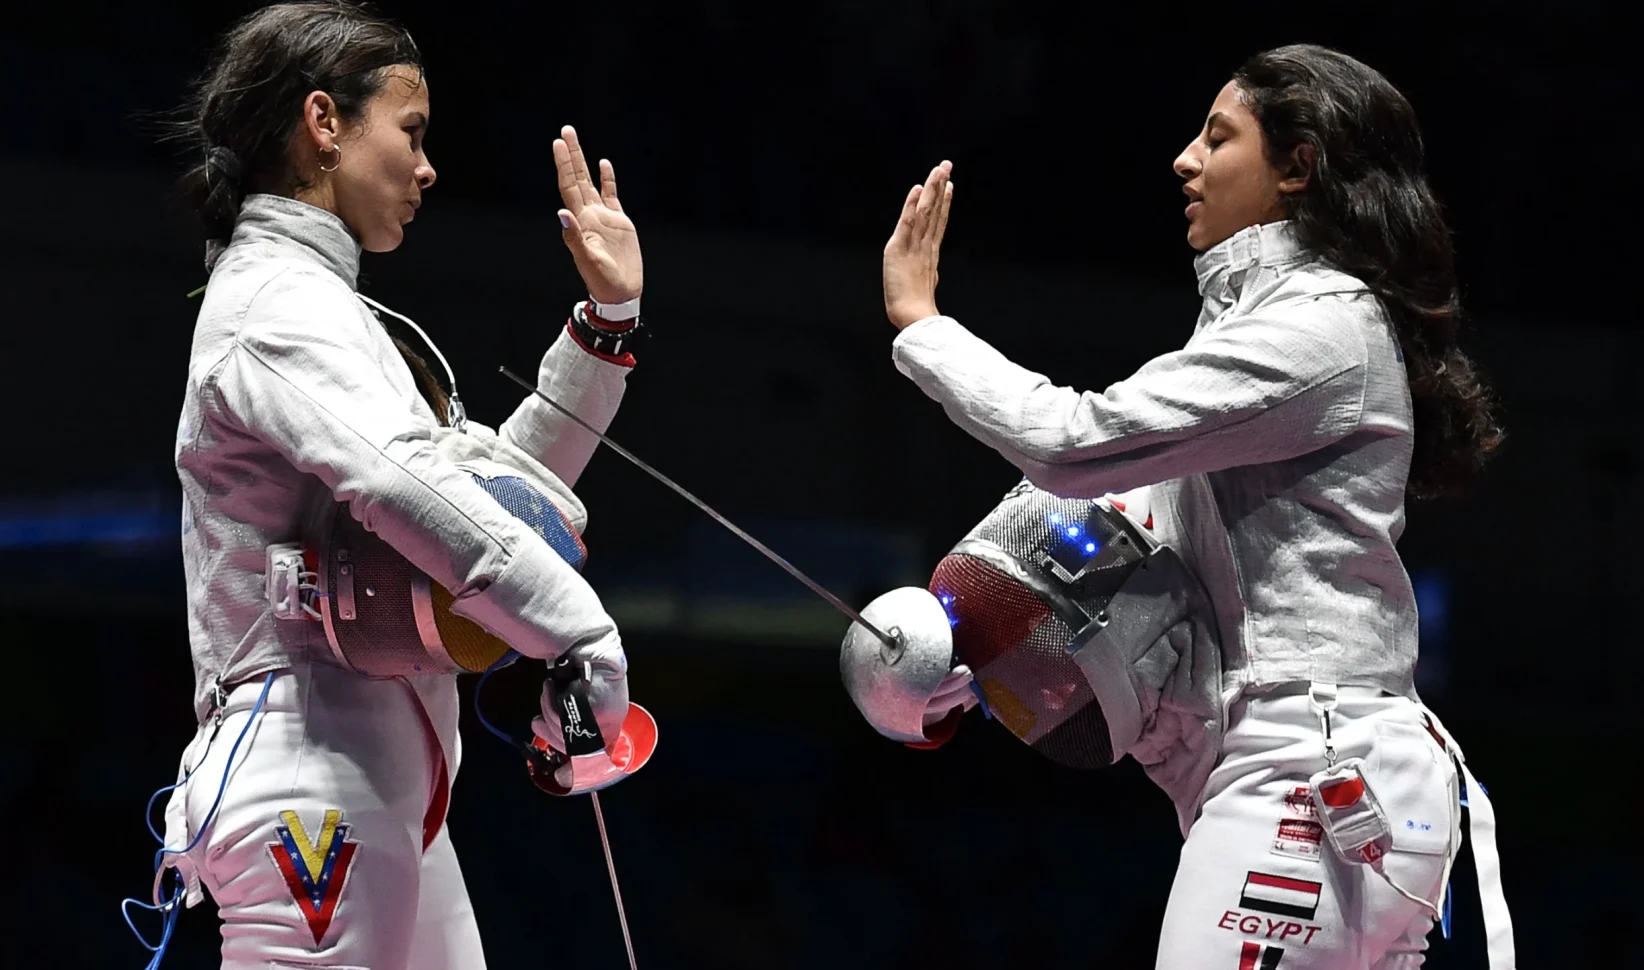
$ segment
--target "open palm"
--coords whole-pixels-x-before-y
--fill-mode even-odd
[[[574,128],[566,126],[552,145],[559,189],[565,207],[558,212],[563,230],[562,236],[593,299],[604,304],[623,303],[641,295],[643,284],[642,256],[636,229],[618,199],[614,168],[608,160],[600,160],[600,185],[596,190]]]
[[[938,313],[935,301],[940,249],[952,201],[951,162],[945,161],[932,169],[925,183],[912,188],[906,198],[901,216],[884,250],[882,274],[885,306],[889,319],[899,330]]]

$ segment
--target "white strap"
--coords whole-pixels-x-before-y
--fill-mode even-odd
[[[594,308],[594,313],[602,320],[613,323],[623,322],[636,318],[640,315],[640,308],[641,298],[637,296],[627,301],[616,304],[603,304],[589,296]]]
[[[1462,777],[1469,811],[1469,833],[1473,843],[1473,856],[1480,893],[1480,902],[1486,937],[1489,970],[1517,970],[1510,914],[1501,879],[1501,863],[1495,835],[1496,821],[1494,810],[1488,795],[1467,767],[1462,749],[1435,714],[1424,705],[1418,705],[1429,725],[1439,736]]]
[[[1495,836],[1496,820],[1492,804],[1487,794],[1471,773],[1462,757],[1456,751],[1455,762],[1461,771],[1466,787],[1470,814],[1469,829],[1473,844],[1473,854],[1478,881],[1490,970],[1515,970],[1515,953],[1510,915],[1501,880],[1501,864]]]
[[[1334,767],[1337,760],[1331,721],[1331,713],[1337,708],[1339,693],[1337,684],[1333,681],[1322,678],[1316,674],[1309,686],[1308,694],[1312,711],[1319,718],[1327,765]]]
[[[186,814],[186,802],[191,772],[203,762],[215,739],[216,731],[208,732],[201,729],[185,748],[179,768],[177,786],[173,790],[164,810],[164,823],[165,846],[179,850],[187,845],[191,836]],[[200,876],[191,858],[179,853],[165,853],[161,868],[156,871],[152,902],[157,906],[165,906],[167,901],[160,898],[161,882],[166,868],[175,868],[183,881],[185,890],[183,902],[188,909],[203,901],[204,895]],[[195,754],[203,740],[206,751]]]

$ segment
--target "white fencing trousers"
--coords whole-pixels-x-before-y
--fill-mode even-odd
[[[447,770],[424,707],[405,680],[374,680],[321,664],[280,670],[234,761],[220,809],[198,847],[177,863],[197,902],[202,883],[221,915],[223,970],[290,968],[349,970],[437,970],[485,967],[474,916],[443,815],[453,764]],[[220,730],[208,719],[185,754],[183,764],[194,768],[167,810],[167,846],[182,847],[197,834],[218,792],[233,743],[247,723],[265,678],[260,677],[230,690]]]
[[[1157,970],[1411,970],[1422,965],[1433,914],[1392,887],[1388,880],[1441,908],[1450,864],[1461,842],[1457,770],[1415,702],[1369,689],[1342,688],[1330,724],[1339,759],[1363,758],[1365,779],[1380,800],[1393,830],[1392,846],[1377,869],[1337,858],[1319,825],[1309,797],[1309,778],[1326,766],[1320,721],[1302,683],[1242,697],[1231,704],[1221,759],[1207,781],[1202,809],[1186,840],[1164,920]]]

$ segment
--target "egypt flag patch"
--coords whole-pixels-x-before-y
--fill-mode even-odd
[[[280,841],[269,844],[269,849],[310,929],[316,945],[320,944],[334,916],[358,844],[347,840],[349,826],[343,823],[341,810],[326,810],[317,838],[311,839],[298,815],[293,811],[281,811],[281,824],[275,828]]]
[[[1242,891],[1240,900],[1241,908],[1266,912],[1306,920],[1313,920],[1318,906],[1322,883],[1250,871]]]
[[[1242,944],[1241,957],[1238,970],[1277,970],[1284,952],[1281,948],[1247,941]]]

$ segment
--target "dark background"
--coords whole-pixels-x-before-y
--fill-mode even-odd
[[[434,111],[428,146],[441,178],[399,253],[365,258],[364,290],[427,326],[451,359],[472,415],[495,425],[516,401],[495,367],[532,368],[581,289],[558,235],[550,143],[562,123],[576,124],[591,155],[611,157],[646,249],[649,338],[612,434],[858,605],[927,571],[1018,476],[894,372],[878,291],[878,254],[907,189],[939,158],[954,159],[957,192],[940,305],[1013,357],[1069,385],[1100,388],[1187,339],[1197,306],[1173,160],[1242,56],[1301,39],[1337,46],[1379,68],[1412,99],[1424,123],[1433,178],[1455,228],[1474,354],[1499,393],[1511,439],[1475,496],[1412,508],[1402,550],[1422,597],[1422,696],[1444,716],[1494,797],[1522,967],[1639,966],[1634,720],[1644,509],[1637,389],[1644,384],[1636,290],[1640,94],[1637,3],[1136,6],[989,2],[613,3],[593,5],[390,3],[426,50]],[[213,37],[248,3],[92,5],[65,2],[9,10],[0,31],[0,154],[4,396],[13,431],[0,498],[0,637],[15,688],[1,711],[0,802],[14,902],[0,957],[6,967],[139,967],[147,957],[122,927],[116,901],[148,892],[152,846],[140,818],[147,793],[170,781],[192,728],[172,446],[201,266],[200,236],[171,186],[181,162],[154,142],[146,114],[177,104]],[[1149,967],[1180,841],[1168,803],[1132,763],[1090,775],[1056,768],[975,715],[946,749],[915,753],[872,733],[838,685],[836,648],[845,623],[791,580],[616,455],[602,451],[578,487],[591,509],[589,577],[625,630],[636,698],[660,718],[657,758],[603,800],[643,967]],[[625,961],[588,802],[536,794],[510,753],[465,722],[468,749],[450,817],[492,967],[620,967]],[[1455,939],[1433,937],[1432,968],[1485,966],[1470,857],[1457,866]],[[166,967],[213,967],[217,924],[209,906],[185,913]],[[499,676],[488,707],[524,717],[535,695],[524,664]]]

